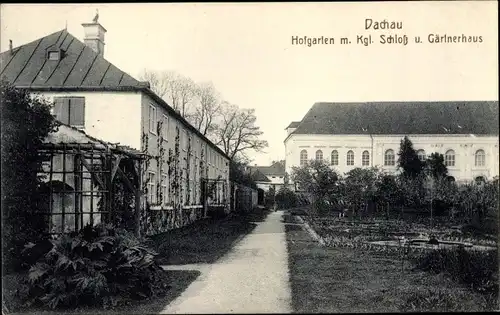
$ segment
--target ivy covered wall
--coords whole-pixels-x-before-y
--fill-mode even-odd
[[[150,235],[187,225],[206,216],[206,209],[212,205],[217,205],[229,211],[230,198],[229,193],[229,160],[189,129],[180,121],[147,96],[142,95],[141,150],[152,157],[144,162],[141,169],[143,201],[143,210],[141,214],[141,233]],[[208,190],[215,190],[215,193],[210,191],[209,195],[218,196],[218,200],[211,198],[205,203],[203,199],[204,194],[202,190],[202,183],[203,179],[220,179],[219,183],[213,187],[209,185]],[[151,115],[157,118],[150,120]]]

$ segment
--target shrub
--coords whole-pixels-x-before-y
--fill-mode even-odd
[[[491,251],[467,250],[463,248],[457,248],[455,249],[443,249],[427,252],[416,258],[416,268],[424,271],[428,271],[436,273],[444,272],[456,280],[471,287],[475,291],[487,294],[498,295],[498,261],[497,250]]]
[[[47,306],[51,308],[87,305],[96,305],[102,307],[115,306],[129,300],[146,298],[162,292],[166,286],[159,281],[162,270],[154,261],[155,252],[144,246],[143,242],[125,230],[114,229],[110,226],[100,225],[93,227],[87,225],[84,229],[72,235],[64,236],[52,241],[53,247],[34,264],[30,269],[23,289],[19,292],[20,296],[28,305]],[[28,244],[27,251],[35,246]]]
[[[278,209],[286,209],[293,208],[298,206],[298,198],[296,194],[294,192],[287,188],[281,188],[277,193],[275,197]]]
[[[33,220],[33,214],[41,208],[42,199],[39,191],[41,180],[37,173],[41,170],[42,160],[39,149],[47,135],[56,128],[57,124],[50,112],[51,104],[38,97],[32,97],[28,91],[17,89],[2,80],[0,84],[0,104],[2,116],[1,132],[2,194],[2,268],[4,272],[16,271],[25,266],[19,258],[24,244],[39,237],[44,227],[44,220]]]

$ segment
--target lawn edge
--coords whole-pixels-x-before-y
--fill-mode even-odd
[[[323,238],[310,226],[308,222],[303,219],[301,215],[297,216],[296,217],[301,224],[303,224],[303,226],[305,229],[313,239],[317,241],[321,246],[325,246],[326,243],[325,242]]]

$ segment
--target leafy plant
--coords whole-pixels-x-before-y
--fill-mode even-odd
[[[437,153],[432,153],[426,161],[425,165],[426,172],[436,179],[439,178],[445,177],[448,173],[447,167],[444,162],[444,157],[442,154],[435,152]]]
[[[35,220],[31,219],[37,211],[42,210],[43,196],[40,192],[42,180],[38,175],[42,167],[42,158],[39,149],[45,139],[50,132],[55,130],[58,124],[50,112],[51,104],[38,96],[32,96],[28,91],[16,88],[10,85],[3,79],[0,83],[0,101],[2,117],[1,132],[2,194],[2,260],[3,272],[9,272],[24,267],[23,262],[18,259],[25,243],[38,237],[45,228],[45,221],[39,217]]]
[[[402,171],[402,175],[406,177],[415,178],[421,174],[424,168],[424,163],[419,159],[411,141],[406,135],[400,142],[400,149],[398,155],[399,155],[398,164],[399,167]]]
[[[143,245],[143,241],[137,238],[132,234],[124,230],[116,229],[109,225],[100,225],[93,227],[88,225],[79,232],[72,235],[65,235],[51,242],[53,247],[30,268],[24,288],[19,293],[28,305],[32,304],[44,306],[51,308],[86,305],[95,305],[103,307],[111,307],[124,302],[153,296],[163,291],[167,286],[161,282],[162,269],[154,262],[155,252]],[[29,244],[27,251],[33,246]]]
[[[474,290],[478,292],[494,295],[498,295],[498,260],[497,251],[490,251],[468,250],[461,248],[455,249],[443,249],[427,252],[415,259],[417,269],[438,273],[444,272],[456,280],[470,286]]]
[[[275,198],[278,209],[285,209],[297,207],[299,201],[297,196],[294,192],[287,188],[282,187],[276,194]]]

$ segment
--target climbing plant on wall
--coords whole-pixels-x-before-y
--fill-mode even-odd
[[[143,196],[148,196],[148,176],[147,176],[149,168],[150,163],[149,142],[149,137],[148,133],[143,130],[141,141],[141,152],[147,155],[147,157],[143,163],[143,167],[141,169],[141,173],[140,175],[142,179],[141,184],[140,190],[141,190]],[[141,221],[143,230],[149,226],[149,211],[141,211]],[[145,201],[146,210],[149,209],[149,203]]]

